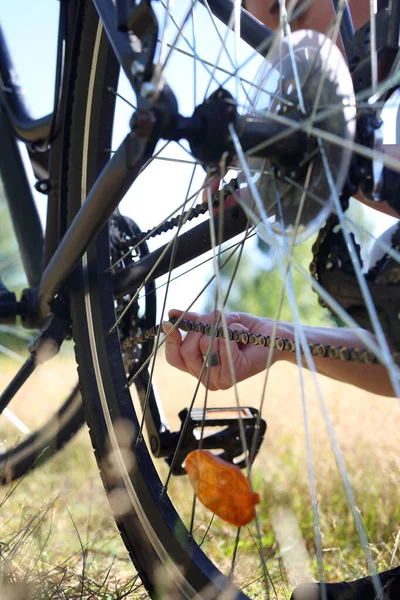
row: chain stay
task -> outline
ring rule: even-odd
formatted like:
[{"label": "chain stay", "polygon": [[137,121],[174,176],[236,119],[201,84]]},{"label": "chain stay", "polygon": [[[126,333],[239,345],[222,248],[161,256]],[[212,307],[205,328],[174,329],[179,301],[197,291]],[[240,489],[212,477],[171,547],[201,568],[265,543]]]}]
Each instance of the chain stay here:
[{"label": "chain stay", "polygon": [[[121,247],[124,249],[140,244],[143,240],[153,238],[169,231],[208,212],[209,207],[208,202],[202,202],[180,215],[172,218],[166,221],[161,225],[139,234],[125,241]],[[238,189],[237,179],[232,179],[229,183],[223,186],[222,191],[222,204],[227,198],[227,197],[236,193]],[[212,196],[212,203],[214,208],[218,208],[221,201],[221,189]]]}]

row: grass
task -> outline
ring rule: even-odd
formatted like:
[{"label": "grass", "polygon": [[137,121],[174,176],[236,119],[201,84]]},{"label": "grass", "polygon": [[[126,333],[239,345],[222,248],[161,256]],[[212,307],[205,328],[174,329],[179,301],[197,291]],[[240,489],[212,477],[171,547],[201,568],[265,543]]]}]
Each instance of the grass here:
[{"label": "grass", "polygon": [[[92,452],[87,432],[83,430],[67,448],[46,465],[8,488],[3,488],[0,498],[0,597],[10,599],[68,598],[116,600],[125,597],[136,600],[146,598],[146,594],[128,557],[111,513]],[[297,371],[290,366],[278,365],[271,371],[270,392],[267,396],[264,414],[268,421],[268,433],[255,466],[254,485],[262,499],[259,509],[262,547],[278,599],[289,598],[291,589],[301,580],[318,577],[302,413],[297,386]],[[366,526],[372,554],[377,568],[383,570],[398,564],[400,555],[397,545],[400,519],[398,437],[400,409],[397,400],[371,396],[353,388],[322,379],[323,391],[354,488],[358,509]],[[367,574],[365,559],[330,448],[330,444],[310,381],[305,379],[313,443],[314,464],[324,560],[324,572],[327,581],[350,580]],[[254,524],[242,530],[235,573],[236,581],[252,596],[264,597],[262,575],[257,560],[257,533]],[[167,415],[175,429],[178,425],[177,412],[189,403],[194,384],[190,376],[180,375],[173,390],[170,384],[170,369],[160,360],[158,371],[158,381]],[[203,546],[217,564],[229,571],[236,529],[216,518]],[[176,478],[170,491],[177,504],[183,498],[181,508],[188,521],[191,493],[185,478]],[[258,405],[259,378],[241,384],[243,402]],[[198,540],[204,538],[210,514],[200,508],[195,521],[195,535]],[[230,391],[211,395],[214,405],[230,405],[234,402]]]}]

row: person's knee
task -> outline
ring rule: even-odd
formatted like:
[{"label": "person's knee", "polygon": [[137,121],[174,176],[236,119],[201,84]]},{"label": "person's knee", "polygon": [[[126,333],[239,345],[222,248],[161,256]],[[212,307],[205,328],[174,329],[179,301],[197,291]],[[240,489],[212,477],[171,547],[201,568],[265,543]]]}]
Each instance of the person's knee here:
[{"label": "person's knee", "polygon": [[301,584],[297,587],[296,587],[291,596],[291,600],[320,600],[321,596],[320,593],[320,589],[319,584],[307,583],[305,584]]},{"label": "person's knee", "polygon": [[346,582],[339,583],[331,583],[325,584],[325,594],[322,593],[322,585],[318,583],[307,583],[299,585],[292,593],[291,600],[321,600],[324,598],[327,600],[355,600],[358,596],[353,595],[353,591],[350,585]]}]

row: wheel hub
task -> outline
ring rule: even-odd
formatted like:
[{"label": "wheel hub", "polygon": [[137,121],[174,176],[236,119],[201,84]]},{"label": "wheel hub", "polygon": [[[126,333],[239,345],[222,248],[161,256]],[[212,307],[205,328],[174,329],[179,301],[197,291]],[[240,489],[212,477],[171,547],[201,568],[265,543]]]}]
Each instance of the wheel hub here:
[{"label": "wheel hub", "polygon": [[[253,221],[257,222],[259,234],[268,242],[273,234],[284,235],[299,243],[321,227],[332,209],[334,192],[340,195],[347,177],[353,151],[345,145],[354,140],[356,125],[356,112],[352,80],[343,57],[335,44],[325,35],[309,30],[292,33],[290,40],[286,38],[277,43],[258,73],[255,82],[256,92],[251,100],[251,109],[258,117],[287,124],[289,129],[302,128],[307,138],[303,154],[296,163],[293,153],[287,161],[284,154],[272,158],[250,157],[248,163],[252,173],[252,182],[257,188],[268,223],[261,223],[261,219],[253,214],[259,215],[259,208],[255,207],[249,183],[243,173],[239,174],[240,195]],[[281,141],[290,152],[291,142],[287,134],[282,134]]]}]

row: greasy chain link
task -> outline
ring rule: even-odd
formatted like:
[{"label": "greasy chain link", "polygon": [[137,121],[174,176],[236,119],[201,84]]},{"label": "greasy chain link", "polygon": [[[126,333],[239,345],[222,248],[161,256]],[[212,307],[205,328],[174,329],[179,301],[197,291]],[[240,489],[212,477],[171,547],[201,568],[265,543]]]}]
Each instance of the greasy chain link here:
[{"label": "greasy chain link", "polygon": [[[358,362],[369,364],[375,364],[379,362],[373,352],[365,349],[350,348],[319,343],[309,343],[308,346],[313,357],[325,357],[338,360]],[[229,341],[234,341],[239,344],[273,348],[279,351],[296,352],[296,344],[294,340],[278,337],[272,338],[271,336],[235,330],[227,329]],[[182,223],[192,219],[208,211],[208,203],[201,203],[180,216],[165,222],[159,227],[151,229],[149,231],[133,237],[128,240],[127,245],[131,246],[139,244],[144,238],[148,239],[170,230]],[[216,338],[225,338],[223,327],[214,328],[210,325],[181,318],[178,327],[186,332],[194,332]],[[326,225],[320,231],[316,241],[312,247],[313,258],[310,267],[310,274],[317,279],[317,269],[320,248],[327,235],[338,222],[333,214],[327,221]],[[130,351],[136,346],[154,339],[159,333],[160,325],[155,325],[149,329],[145,329],[129,339],[125,338],[122,344],[122,351]],[[236,180],[232,180],[223,187],[223,201],[238,190]],[[213,206],[219,206],[221,189],[213,197]],[[318,297],[319,304],[324,307],[328,306],[322,298]],[[176,324],[179,319],[170,319],[171,324]],[[400,240],[398,235],[397,241],[400,249]],[[303,347],[299,352],[304,353]]]}]

